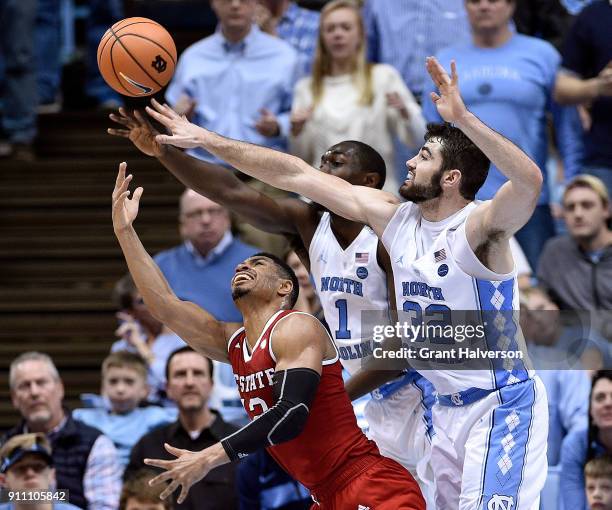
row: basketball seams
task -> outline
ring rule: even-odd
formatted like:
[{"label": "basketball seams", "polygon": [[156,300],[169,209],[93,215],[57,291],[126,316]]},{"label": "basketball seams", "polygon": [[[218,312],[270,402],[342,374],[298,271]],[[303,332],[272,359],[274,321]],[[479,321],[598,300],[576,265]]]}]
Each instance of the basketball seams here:
[{"label": "basketball seams", "polygon": [[104,36],[108,35],[108,36],[104,42],[103,46],[99,49],[97,57],[98,63],[98,67],[100,67],[101,58],[105,48],[108,43],[112,38],[113,34],[109,31]]},{"label": "basketball seams", "polygon": [[109,58],[112,68],[114,74],[117,81],[123,89],[127,92],[129,96],[133,97],[137,97],[123,84],[123,82],[118,75],[116,70],[115,68],[114,61],[112,57],[112,52],[114,45],[119,41],[118,37],[113,43],[109,51],[109,54],[110,58]]},{"label": "basketball seams", "polygon": [[[155,21],[148,18],[138,17],[134,17],[128,18],[118,21],[113,26],[112,24],[111,29],[118,31],[125,27],[133,24],[142,23],[149,23],[157,25],[162,27],[162,25]],[[124,25],[120,24],[126,22],[128,21],[130,22]]]},{"label": "basketball seams", "polygon": [[147,40],[157,46],[161,49],[168,54],[169,58],[171,59],[174,66],[176,66],[175,60],[174,59],[171,53],[163,46],[154,40],[148,37],[138,34],[133,33],[129,33],[127,34],[122,34],[122,37],[128,36],[136,37]]},{"label": "basketball seams", "polygon": [[[142,65],[132,54],[126,46],[121,42],[120,37],[119,38],[111,27],[111,33],[115,36],[116,42],[118,42],[124,50],[129,56],[140,68],[158,87],[163,88],[163,87],[155,78],[151,76],[148,72]],[[111,54],[111,62],[112,60],[112,52]],[[129,34],[123,34],[124,36]],[[113,68],[114,70],[114,63]]]},{"label": "basketball seams", "polygon": [[114,29],[115,34],[119,34],[123,29],[134,25],[141,24],[152,24],[162,28],[164,28],[164,27],[155,22],[149,21],[138,21],[136,22],[132,22],[128,24],[122,26],[117,29]]}]

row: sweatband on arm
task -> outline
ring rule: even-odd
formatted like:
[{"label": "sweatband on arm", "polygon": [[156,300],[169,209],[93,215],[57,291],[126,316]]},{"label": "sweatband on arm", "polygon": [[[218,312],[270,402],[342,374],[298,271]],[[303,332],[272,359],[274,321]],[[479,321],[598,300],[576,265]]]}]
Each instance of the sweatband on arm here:
[{"label": "sweatband on arm", "polygon": [[275,405],[233,434],[223,439],[221,443],[230,460],[236,460],[265,447],[288,441],[295,438],[302,432],[310,412],[310,407],[319,385],[320,375],[314,370],[307,368],[292,368],[273,374],[273,390]]}]

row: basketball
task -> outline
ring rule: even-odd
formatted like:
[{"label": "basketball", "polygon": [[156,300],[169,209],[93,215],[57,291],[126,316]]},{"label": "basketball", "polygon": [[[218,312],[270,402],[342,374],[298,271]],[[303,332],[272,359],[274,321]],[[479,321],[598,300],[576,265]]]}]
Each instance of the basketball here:
[{"label": "basketball", "polygon": [[132,17],[117,22],[104,34],[99,44],[97,54],[98,67],[102,76],[108,85],[122,95],[133,97],[148,96],[154,94],[160,90],[169,82],[173,75],[177,59],[177,54],[175,44],[171,36],[163,26],[150,19],[139,17]]}]

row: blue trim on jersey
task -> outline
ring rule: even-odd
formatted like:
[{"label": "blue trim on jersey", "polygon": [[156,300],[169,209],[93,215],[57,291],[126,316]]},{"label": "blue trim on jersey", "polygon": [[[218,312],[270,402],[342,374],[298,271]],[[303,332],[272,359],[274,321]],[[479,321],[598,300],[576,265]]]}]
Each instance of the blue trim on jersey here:
[{"label": "blue trim on jersey", "polygon": [[474,387],[448,395],[438,395],[437,400],[440,405],[447,407],[457,407],[471,404],[487,396],[491,393],[498,390],[495,388],[491,389],[473,388]]},{"label": "blue trim on jersey", "polygon": [[423,415],[423,419],[426,430],[426,435],[430,441],[435,434],[432,417],[432,408],[436,401],[436,393],[432,383],[425,378],[421,376],[414,380],[413,385],[420,391],[421,397],[421,404],[424,410]]},{"label": "blue trim on jersey", "polygon": [[[494,282],[487,280],[476,279],[480,309],[484,312],[483,317],[487,349],[499,351],[519,351],[517,337],[519,333],[518,318],[518,311],[513,310],[515,278],[499,282]],[[496,358],[491,360],[494,373],[496,389],[529,379],[529,374],[522,359],[514,358]]]},{"label": "blue trim on jersey", "polygon": [[494,409],[485,459],[485,469],[482,483],[481,510],[487,510],[492,499],[506,503],[508,508],[517,508],[519,492],[522,483],[527,449],[527,444],[531,437],[531,430],[533,418],[533,409],[535,402],[535,382],[532,378],[523,382],[501,388],[499,394],[502,403]]},{"label": "blue trim on jersey", "polygon": [[[482,307],[480,306],[481,300],[478,285],[478,280],[472,276],[472,282],[475,300],[479,305],[481,311],[479,319],[480,319],[481,324],[484,320],[482,314]],[[491,387],[496,389],[496,382],[493,367],[491,361],[490,363],[491,367],[489,371]],[[486,330],[485,333],[485,346],[488,348],[486,337]]]},{"label": "blue trim on jersey", "polygon": [[400,389],[405,386],[411,384],[421,377],[423,377],[413,369],[408,369],[397,379],[384,384],[371,392],[371,397],[376,400],[382,400],[390,397]]},{"label": "blue trim on jersey", "polygon": [[[491,435],[494,428],[494,415],[492,412],[489,418],[489,429],[487,434],[485,454],[484,459],[486,460],[482,464],[482,469],[480,479],[480,486],[482,487],[484,486],[487,474],[487,464],[486,459],[488,458],[491,445]],[[499,400],[499,393],[498,395],[498,402]],[[482,499],[478,502],[480,503]]]}]

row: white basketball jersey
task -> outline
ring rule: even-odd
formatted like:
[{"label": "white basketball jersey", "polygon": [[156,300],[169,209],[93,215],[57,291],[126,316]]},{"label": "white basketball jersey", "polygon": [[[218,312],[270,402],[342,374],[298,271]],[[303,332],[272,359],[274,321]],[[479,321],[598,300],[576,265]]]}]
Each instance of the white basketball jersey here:
[{"label": "white basketball jersey", "polygon": [[[452,323],[452,311],[460,315],[459,311],[478,310],[482,318],[483,343],[489,350],[526,352],[520,328],[511,311],[520,309],[516,271],[506,274],[497,274],[485,267],[474,254],[467,241],[465,227],[467,216],[479,205],[473,202],[442,222],[428,222],[422,218],[419,207],[409,201],[399,206],[384,232],[382,240],[390,255],[394,273],[397,309],[404,312],[402,321],[409,317],[413,324]],[[533,377],[533,371],[527,369],[526,360],[505,358],[493,360],[483,360],[478,370],[460,369],[461,360],[448,361],[448,369],[422,372],[441,395],[453,394],[474,388],[495,389]],[[450,339],[429,341],[457,345],[456,351],[469,345],[464,339],[458,343],[455,328]],[[418,362],[412,365],[419,371]],[[495,321],[485,319],[495,317]]]},{"label": "white basketball jersey", "polygon": [[369,226],[365,226],[349,246],[344,251],[340,246],[331,228],[329,212],[325,212],[322,216],[309,248],[311,271],[326,320],[339,351],[343,367],[352,375],[360,369],[362,358],[372,355],[372,339],[362,338],[361,323],[361,312],[371,310],[388,310],[386,275],[377,263],[377,254],[378,238]]}]

